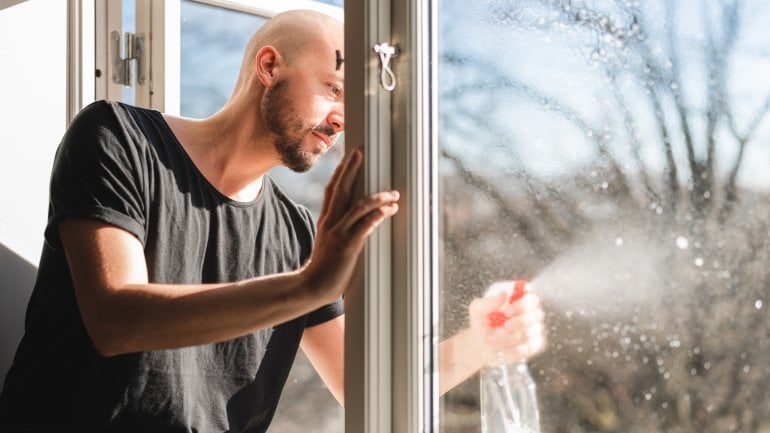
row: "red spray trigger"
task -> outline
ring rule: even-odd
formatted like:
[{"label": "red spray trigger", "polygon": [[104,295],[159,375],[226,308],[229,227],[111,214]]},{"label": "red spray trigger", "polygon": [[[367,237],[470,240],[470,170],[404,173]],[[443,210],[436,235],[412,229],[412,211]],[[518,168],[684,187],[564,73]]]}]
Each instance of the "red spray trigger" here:
[{"label": "red spray trigger", "polygon": [[513,290],[508,303],[512,303],[520,299],[525,295],[527,286],[527,280],[519,279],[520,280],[515,280],[513,286]]},{"label": "red spray trigger", "polygon": [[[523,297],[527,290],[527,280],[521,279],[514,281],[512,290],[507,303],[513,303]],[[489,326],[494,329],[502,327],[508,318],[503,312],[499,311],[494,311],[488,315]]]}]

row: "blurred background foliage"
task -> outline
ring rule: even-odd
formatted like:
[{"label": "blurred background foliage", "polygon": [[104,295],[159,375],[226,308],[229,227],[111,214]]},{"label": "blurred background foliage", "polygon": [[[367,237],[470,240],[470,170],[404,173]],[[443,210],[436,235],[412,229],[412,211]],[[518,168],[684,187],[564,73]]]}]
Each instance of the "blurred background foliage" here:
[{"label": "blurred background foliage", "polygon": [[[471,3],[455,0],[439,1],[439,140],[441,160],[442,328],[444,338],[465,325],[465,306],[492,281],[527,277],[545,302],[550,348],[529,363],[539,387],[543,432],[770,432],[768,313],[770,178],[770,58],[769,5],[763,1],[485,0]],[[478,382],[476,376],[442,398],[441,432],[478,432]]]}]

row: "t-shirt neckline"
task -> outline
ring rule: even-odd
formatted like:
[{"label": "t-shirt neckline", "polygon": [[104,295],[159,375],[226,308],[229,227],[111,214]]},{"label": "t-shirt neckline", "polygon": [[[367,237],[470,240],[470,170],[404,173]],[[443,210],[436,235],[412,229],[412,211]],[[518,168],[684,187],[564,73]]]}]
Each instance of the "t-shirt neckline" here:
[{"label": "t-shirt neckline", "polygon": [[188,164],[194,169],[196,175],[216,196],[220,200],[225,204],[238,207],[253,207],[262,202],[266,190],[272,180],[267,173],[263,177],[262,185],[260,191],[254,199],[249,201],[241,201],[230,198],[217,189],[201,172],[173,131],[161,112],[157,110],[153,109],[151,111],[157,118],[167,134],[171,137],[172,143],[183,156]]}]

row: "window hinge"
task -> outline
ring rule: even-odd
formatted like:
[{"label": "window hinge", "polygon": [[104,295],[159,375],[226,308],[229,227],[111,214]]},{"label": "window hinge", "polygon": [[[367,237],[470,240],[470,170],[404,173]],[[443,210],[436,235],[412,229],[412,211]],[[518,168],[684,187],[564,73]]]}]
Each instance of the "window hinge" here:
[{"label": "window hinge", "polygon": [[137,83],[141,85],[145,83],[146,79],[145,72],[145,54],[146,42],[144,33],[135,34],[128,32],[125,33],[125,47],[124,52],[125,58],[121,58],[120,41],[120,33],[114,30],[111,34],[112,62],[112,79],[114,83],[128,86],[133,85],[132,74],[131,60],[136,60],[136,67]]}]

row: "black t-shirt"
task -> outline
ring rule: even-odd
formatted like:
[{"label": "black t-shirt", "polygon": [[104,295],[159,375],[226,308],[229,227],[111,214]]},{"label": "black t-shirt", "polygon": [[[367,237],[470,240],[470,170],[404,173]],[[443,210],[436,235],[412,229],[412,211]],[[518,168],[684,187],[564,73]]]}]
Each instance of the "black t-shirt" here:
[{"label": "black t-shirt", "polygon": [[267,175],[261,193],[253,202],[236,202],[222,195],[201,175],[158,112],[101,100],[88,106],[76,117],[59,146],[52,171],[49,217],[37,280],[27,310],[25,332],[0,395],[0,430],[25,431],[174,432],[264,432],[268,427],[298,348],[304,328],[325,322],[343,313],[340,301],[278,326],[225,342],[177,349],[127,354],[106,358],[97,353],[85,330],[74,294],[72,280],[58,234],[58,223],[67,217],[97,218],[133,233],[143,244],[151,283],[202,283],[227,282],[298,269],[310,255],[315,231],[311,213],[285,196]]}]

